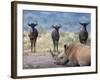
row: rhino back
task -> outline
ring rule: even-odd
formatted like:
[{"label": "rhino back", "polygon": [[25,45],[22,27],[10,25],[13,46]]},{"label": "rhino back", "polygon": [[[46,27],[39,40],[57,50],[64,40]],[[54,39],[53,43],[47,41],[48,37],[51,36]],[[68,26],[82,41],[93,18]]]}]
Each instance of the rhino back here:
[{"label": "rhino back", "polygon": [[81,66],[85,66],[90,64],[91,60],[90,62],[90,46],[85,45],[80,43],[75,43],[77,44],[71,44],[68,49],[67,51],[68,53],[67,57],[68,57],[71,62],[71,63],[75,65],[76,64],[77,66],[76,62],[77,63]]},{"label": "rhino back", "polygon": [[91,51],[90,46],[82,45],[83,46],[79,47],[76,53],[76,57],[78,62],[81,66],[87,66],[91,64],[91,54],[90,49]]}]

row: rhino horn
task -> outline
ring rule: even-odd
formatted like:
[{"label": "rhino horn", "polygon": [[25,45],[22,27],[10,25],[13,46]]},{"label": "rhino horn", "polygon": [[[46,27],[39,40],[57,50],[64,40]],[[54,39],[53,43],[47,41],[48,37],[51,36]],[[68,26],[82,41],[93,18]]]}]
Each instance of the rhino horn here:
[{"label": "rhino horn", "polygon": [[52,57],[56,56],[50,48],[50,52],[52,56]]},{"label": "rhino horn", "polygon": [[58,60],[58,55],[60,54],[55,54],[54,52],[50,50],[50,52],[54,60]]}]

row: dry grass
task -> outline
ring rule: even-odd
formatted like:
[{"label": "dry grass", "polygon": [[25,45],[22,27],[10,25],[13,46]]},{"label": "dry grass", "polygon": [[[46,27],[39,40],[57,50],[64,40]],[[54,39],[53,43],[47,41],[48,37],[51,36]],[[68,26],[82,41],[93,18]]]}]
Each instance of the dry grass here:
[{"label": "dry grass", "polygon": [[[40,34],[39,35],[39,36],[37,40],[36,48],[37,52],[47,52],[51,49],[53,49],[53,43],[51,37],[51,33],[50,32],[46,33],[48,32]],[[63,50],[63,46],[64,44],[68,44],[72,43],[79,42],[78,33],[66,32],[61,32],[60,34],[59,47],[59,51],[62,51]],[[29,51],[30,47],[30,41],[28,35],[27,31],[26,33],[25,31],[23,39],[24,41],[23,42],[24,50],[27,50],[28,49]],[[90,44],[90,36],[89,34],[88,44]]]}]

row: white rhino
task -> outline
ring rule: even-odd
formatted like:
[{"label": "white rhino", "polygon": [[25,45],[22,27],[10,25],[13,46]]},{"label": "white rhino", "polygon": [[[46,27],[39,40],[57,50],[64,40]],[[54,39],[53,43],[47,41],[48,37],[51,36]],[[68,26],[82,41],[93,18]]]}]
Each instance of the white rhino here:
[{"label": "white rhino", "polygon": [[56,52],[56,54],[52,51],[50,49],[51,56],[52,54],[53,60],[54,58],[56,62],[55,63],[60,65],[71,66],[90,66],[91,64],[91,57],[90,46],[84,44],[78,43],[73,43],[75,44],[65,45],[64,46],[64,52],[62,53],[58,52],[58,55]]}]

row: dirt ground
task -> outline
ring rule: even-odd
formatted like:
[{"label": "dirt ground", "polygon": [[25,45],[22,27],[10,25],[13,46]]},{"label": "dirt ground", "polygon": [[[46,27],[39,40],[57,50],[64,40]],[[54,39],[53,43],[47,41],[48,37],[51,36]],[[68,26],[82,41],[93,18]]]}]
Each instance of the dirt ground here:
[{"label": "dirt ground", "polygon": [[43,68],[50,68],[63,67],[62,65],[58,65],[54,64],[55,61],[54,60],[49,52],[42,53],[44,52],[40,53],[41,52],[32,53],[29,51],[24,51],[23,56],[23,69],[30,69]]}]

